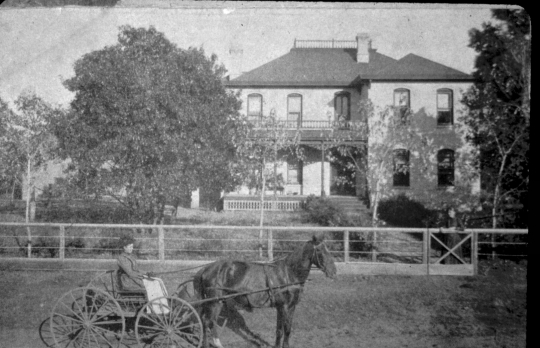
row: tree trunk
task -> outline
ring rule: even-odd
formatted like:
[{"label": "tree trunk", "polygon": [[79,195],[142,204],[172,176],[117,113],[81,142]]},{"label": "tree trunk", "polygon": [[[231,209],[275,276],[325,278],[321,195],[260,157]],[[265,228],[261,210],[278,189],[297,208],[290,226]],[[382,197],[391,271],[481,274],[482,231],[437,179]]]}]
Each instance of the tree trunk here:
[{"label": "tree trunk", "polygon": [[262,185],[260,195],[260,221],[259,242],[259,256],[262,260],[263,254],[263,250],[262,246],[264,233],[263,229],[264,219],[264,200],[265,192],[266,178],[264,174],[264,171],[266,163],[265,159],[263,158],[262,166],[261,170],[262,176]]},{"label": "tree trunk", "polygon": [[[495,229],[498,227],[498,215],[500,200],[500,193],[502,181],[502,177],[507,157],[507,156],[503,154],[496,183],[494,190],[493,200],[492,207],[492,228]],[[496,255],[495,249],[496,247],[496,235],[493,233],[491,236],[492,259],[495,259]]]},{"label": "tree trunk", "polygon": [[[25,222],[28,223],[30,222],[30,204],[32,187],[31,182],[31,158],[32,157],[28,156],[27,161],[27,188],[26,203]],[[31,244],[31,229],[28,225],[27,228],[27,258],[31,258],[32,247]]]}]

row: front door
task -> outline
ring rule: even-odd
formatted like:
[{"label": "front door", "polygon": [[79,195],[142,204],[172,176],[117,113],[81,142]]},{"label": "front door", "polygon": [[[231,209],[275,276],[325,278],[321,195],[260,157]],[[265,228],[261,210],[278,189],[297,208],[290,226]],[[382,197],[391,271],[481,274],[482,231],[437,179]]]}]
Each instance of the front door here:
[{"label": "front door", "polygon": [[331,174],[330,178],[331,182],[330,189],[330,195],[347,196],[356,196],[356,166],[352,158],[336,148],[331,150],[330,162],[331,166]]}]

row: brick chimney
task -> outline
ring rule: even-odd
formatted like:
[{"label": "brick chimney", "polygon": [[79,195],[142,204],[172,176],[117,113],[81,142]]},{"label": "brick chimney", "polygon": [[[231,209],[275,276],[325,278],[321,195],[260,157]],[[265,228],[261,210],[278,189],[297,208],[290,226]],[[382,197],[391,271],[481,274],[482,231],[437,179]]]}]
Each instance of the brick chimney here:
[{"label": "brick chimney", "polygon": [[356,37],[357,45],[357,57],[356,61],[359,63],[369,63],[369,51],[371,47],[371,41],[369,35],[366,33],[358,33]]}]

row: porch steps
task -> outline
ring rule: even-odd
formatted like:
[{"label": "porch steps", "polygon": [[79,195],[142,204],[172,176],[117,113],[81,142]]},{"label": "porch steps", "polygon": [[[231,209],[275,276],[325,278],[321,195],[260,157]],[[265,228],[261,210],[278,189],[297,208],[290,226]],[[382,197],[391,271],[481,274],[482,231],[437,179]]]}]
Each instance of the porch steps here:
[{"label": "porch steps", "polygon": [[346,214],[351,215],[363,213],[368,213],[369,211],[366,205],[355,196],[329,196],[328,198],[332,201]]}]

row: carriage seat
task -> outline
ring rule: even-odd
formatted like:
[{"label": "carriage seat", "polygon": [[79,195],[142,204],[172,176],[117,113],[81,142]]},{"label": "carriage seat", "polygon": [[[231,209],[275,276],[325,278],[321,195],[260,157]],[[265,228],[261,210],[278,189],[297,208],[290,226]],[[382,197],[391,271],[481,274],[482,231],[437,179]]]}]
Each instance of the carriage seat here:
[{"label": "carriage seat", "polygon": [[139,290],[135,289],[124,289],[121,280],[121,273],[117,270],[115,270],[112,275],[112,279],[114,287],[115,292],[119,297],[126,298],[146,298],[146,293],[144,289]]}]

